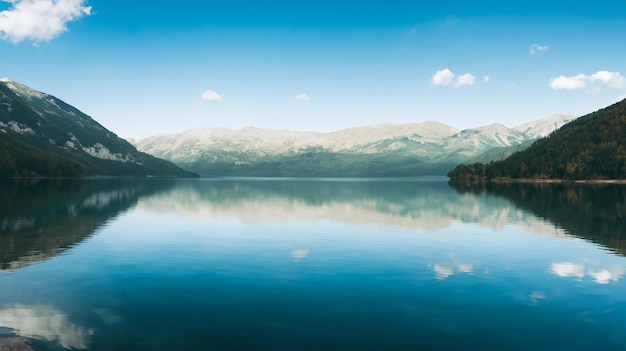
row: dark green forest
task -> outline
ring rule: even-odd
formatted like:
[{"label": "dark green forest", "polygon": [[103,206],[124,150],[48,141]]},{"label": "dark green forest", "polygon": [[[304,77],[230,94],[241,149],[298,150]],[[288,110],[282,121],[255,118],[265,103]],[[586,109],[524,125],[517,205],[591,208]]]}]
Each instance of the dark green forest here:
[{"label": "dark green forest", "polygon": [[626,179],[626,99],[613,105],[582,117],[564,126],[547,137],[537,141],[527,149],[516,153],[503,160],[485,164],[479,163],[459,165],[447,174],[453,181],[468,181],[489,180],[497,178],[532,179],[555,179],[576,180],[589,179],[593,180],[612,179]]},{"label": "dark green forest", "polygon": [[85,165],[69,160],[61,158],[52,154],[33,147],[9,137],[3,133],[0,133],[0,177],[72,177],[77,177],[89,175],[88,169]]}]

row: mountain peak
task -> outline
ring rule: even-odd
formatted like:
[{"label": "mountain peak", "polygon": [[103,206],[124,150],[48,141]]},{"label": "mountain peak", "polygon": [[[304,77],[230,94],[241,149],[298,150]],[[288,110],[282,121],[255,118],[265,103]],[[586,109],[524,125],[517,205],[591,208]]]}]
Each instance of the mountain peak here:
[{"label": "mountain peak", "polygon": [[497,123],[497,122],[488,125],[476,128],[474,129],[481,130],[509,130],[509,128],[500,123]]},{"label": "mountain peak", "polygon": [[134,147],[77,109],[50,95],[35,90],[25,85],[3,78],[0,85],[0,149],[3,161],[0,165],[0,177],[62,176],[101,175],[152,175],[193,176],[192,172],[187,172],[172,164],[140,152]]},{"label": "mountain peak", "polygon": [[564,125],[576,119],[576,117],[569,115],[558,114],[547,118],[529,122],[515,127],[512,129],[524,134],[530,138],[536,138],[546,136],[558,129]]},{"label": "mountain peak", "polygon": [[33,100],[43,99],[48,97],[48,95],[44,93],[38,91],[27,86],[14,81],[8,78],[1,78],[0,82],[5,83],[5,86],[11,90],[11,91],[19,96]]}]

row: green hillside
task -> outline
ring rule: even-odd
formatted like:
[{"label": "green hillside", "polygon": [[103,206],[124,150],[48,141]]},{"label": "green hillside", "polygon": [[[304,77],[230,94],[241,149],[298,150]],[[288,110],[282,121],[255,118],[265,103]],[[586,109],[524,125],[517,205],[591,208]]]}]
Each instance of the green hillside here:
[{"label": "green hillside", "polygon": [[264,177],[406,177],[436,175],[443,175],[457,163],[452,161],[446,162],[432,163],[415,156],[398,152],[382,152],[373,155],[365,154],[333,153],[319,148],[309,148],[308,150],[297,153],[272,157],[260,157],[253,162],[239,164],[231,162],[213,162],[209,160],[189,162],[177,162],[182,167],[195,172],[203,176],[241,176]]},{"label": "green hillside", "polygon": [[532,145],[538,139],[532,139],[515,145],[504,147],[499,147],[491,149],[484,153],[479,155],[473,159],[466,163],[470,164],[475,163],[489,163],[489,162],[502,160],[511,155],[517,152],[524,150]]},{"label": "green hillside", "polygon": [[127,141],[119,137],[79,110],[50,95],[36,91],[19,83],[5,79],[0,82],[0,160],[0,177],[71,177],[91,175],[118,176],[161,176],[192,177],[197,175],[180,168],[171,162],[159,159],[139,151]]},{"label": "green hillside", "polygon": [[88,175],[88,171],[85,165],[66,159],[57,156],[33,147],[9,137],[3,133],[0,133],[0,177],[75,177]]},{"label": "green hillside", "polygon": [[547,137],[539,140],[525,150],[518,152],[503,160],[486,164],[479,163],[459,165],[447,175],[453,180],[487,180],[496,178],[531,179],[558,179],[575,180],[590,179],[594,180],[611,179],[626,179],[626,99],[613,105],[582,117],[567,124]]}]

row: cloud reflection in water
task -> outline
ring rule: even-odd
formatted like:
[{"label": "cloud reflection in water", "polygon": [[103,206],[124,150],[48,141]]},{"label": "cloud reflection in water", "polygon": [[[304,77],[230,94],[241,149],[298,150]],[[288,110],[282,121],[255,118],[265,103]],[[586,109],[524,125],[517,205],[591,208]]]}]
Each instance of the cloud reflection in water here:
[{"label": "cloud reflection in water", "polygon": [[8,328],[21,337],[56,342],[66,349],[87,349],[89,336],[93,335],[93,330],[82,327],[72,323],[68,319],[66,315],[51,306],[43,305],[28,306],[20,305],[16,305],[6,309],[0,310],[0,326]]},{"label": "cloud reflection in water", "polygon": [[572,278],[577,278],[581,280],[587,276],[592,278],[595,283],[600,284],[608,284],[612,282],[616,282],[620,280],[626,272],[626,268],[620,264],[602,265],[597,263],[587,262],[583,263],[563,262],[556,262],[551,265],[551,272],[559,277]]}]

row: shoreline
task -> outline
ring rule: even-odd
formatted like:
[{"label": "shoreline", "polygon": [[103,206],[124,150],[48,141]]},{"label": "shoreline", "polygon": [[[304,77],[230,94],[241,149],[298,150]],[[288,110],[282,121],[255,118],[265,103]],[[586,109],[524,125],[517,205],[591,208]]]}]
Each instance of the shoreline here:
[{"label": "shoreline", "polygon": [[454,179],[449,180],[452,182],[456,182],[483,183],[489,182],[496,183],[525,183],[548,184],[561,184],[565,183],[572,184],[572,183],[579,184],[626,184],[626,179],[583,179],[579,180],[559,179],[526,178],[499,178],[474,180]]}]

